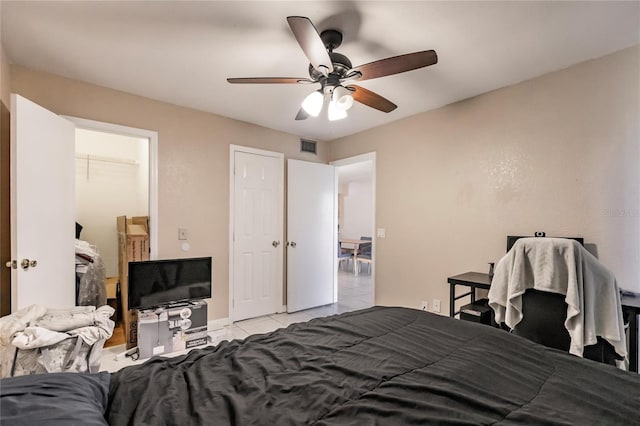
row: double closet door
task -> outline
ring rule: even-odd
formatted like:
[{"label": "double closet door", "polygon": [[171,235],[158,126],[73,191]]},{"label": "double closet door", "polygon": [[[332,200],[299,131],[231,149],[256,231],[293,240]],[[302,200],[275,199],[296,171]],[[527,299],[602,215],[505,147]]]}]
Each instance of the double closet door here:
[{"label": "double closet door", "polygon": [[[232,146],[232,203],[231,262],[230,317],[235,321],[281,312],[285,304],[288,313],[335,302],[334,240],[335,236],[335,174],[333,166],[296,160],[287,160],[286,205],[286,239],[284,229],[284,159],[282,154],[243,147]],[[286,292],[284,285],[285,262],[286,266]]]}]

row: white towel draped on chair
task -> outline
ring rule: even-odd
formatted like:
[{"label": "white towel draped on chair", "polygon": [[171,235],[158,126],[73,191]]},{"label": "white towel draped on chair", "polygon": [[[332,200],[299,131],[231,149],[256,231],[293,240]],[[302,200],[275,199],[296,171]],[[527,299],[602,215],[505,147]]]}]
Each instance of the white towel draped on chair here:
[{"label": "white towel draped on chair", "polygon": [[571,338],[569,353],[582,357],[584,346],[596,344],[598,335],[609,342],[619,356],[626,357],[627,353],[619,289],[614,275],[576,241],[558,238],[524,238],[517,241],[509,252],[497,264],[489,293],[489,305],[495,310],[497,323],[503,322],[512,329],[522,320],[522,295],[528,289],[558,293],[565,295],[565,301],[568,305],[565,326]]}]

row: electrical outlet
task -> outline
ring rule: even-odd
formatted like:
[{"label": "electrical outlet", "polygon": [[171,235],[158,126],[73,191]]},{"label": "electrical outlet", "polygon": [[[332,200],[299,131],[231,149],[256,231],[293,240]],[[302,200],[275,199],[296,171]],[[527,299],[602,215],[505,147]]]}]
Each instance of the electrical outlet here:
[{"label": "electrical outlet", "polygon": [[428,311],[428,301],[422,301],[421,304],[421,309],[424,311]]},{"label": "electrical outlet", "polygon": [[181,240],[187,240],[187,229],[185,228],[179,228],[179,233],[178,239]]},{"label": "electrical outlet", "polygon": [[378,228],[377,231],[377,238],[385,238],[386,234],[386,232],[385,228]]},{"label": "electrical outlet", "polygon": [[438,313],[440,313],[441,309],[440,308],[440,303],[441,303],[439,299],[434,299],[433,302],[432,306],[433,312]]}]

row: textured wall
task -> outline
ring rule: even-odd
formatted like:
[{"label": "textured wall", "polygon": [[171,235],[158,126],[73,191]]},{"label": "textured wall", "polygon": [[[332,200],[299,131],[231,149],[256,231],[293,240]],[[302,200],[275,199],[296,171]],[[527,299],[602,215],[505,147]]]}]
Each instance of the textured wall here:
[{"label": "textured wall", "polygon": [[[158,132],[158,203],[159,217],[158,254],[160,258],[212,256],[214,271],[213,301],[209,305],[209,319],[228,317],[229,293],[228,253],[229,201],[229,145],[234,144],[285,153],[285,157],[311,161],[326,161],[325,143],[318,142],[318,156],[299,152],[299,137],[262,127],[125,93],[12,65],[12,87],[15,92],[58,114],[66,115],[150,130]],[[188,228],[190,252],[182,252],[178,234],[178,227]]]},{"label": "textured wall", "polygon": [[330,143],[330,159],[335,160],[373,151],[377,152],[376,227],[386,228],[386,238],[378,240],[376,246],[376,302],[385,305],[419,306],[421,300],[437,298],[442,301],[442,314],[448,314],[448,276],[469,271],[488,271],[487,262],[495,262],[505,253],[506,235],[531,235],[536,231],[544,231],[550,236],[584,236],[591,249],[615,274],[622,287],[640,292],[640,123],[640,48],[636,47],[406,119]]}]

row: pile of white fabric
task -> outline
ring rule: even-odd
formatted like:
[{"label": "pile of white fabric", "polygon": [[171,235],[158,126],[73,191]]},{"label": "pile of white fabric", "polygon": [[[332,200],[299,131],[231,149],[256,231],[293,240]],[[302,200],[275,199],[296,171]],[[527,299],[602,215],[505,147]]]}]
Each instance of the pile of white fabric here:
[{"label": "pile of white fabric", "polygon": [[115,323],[110,319],[115,310],[107,305],[96,308],[92,306],[81,306],[65,309],[49,309],[40,305],[32,305],[0,319],[0,355],[1,377],[49,372],[72,371],[98,372],[102,348],[105,341],[112,335]]},{"label": "pile of white fabric", "polygon": [[99,253],[97,247],[83,240],[75,239],[77,289],[76,287],[76,304],[84,306],[101,306],[107,303],[105,280],[106,272],[102,258]]}]

